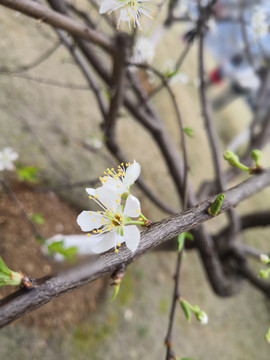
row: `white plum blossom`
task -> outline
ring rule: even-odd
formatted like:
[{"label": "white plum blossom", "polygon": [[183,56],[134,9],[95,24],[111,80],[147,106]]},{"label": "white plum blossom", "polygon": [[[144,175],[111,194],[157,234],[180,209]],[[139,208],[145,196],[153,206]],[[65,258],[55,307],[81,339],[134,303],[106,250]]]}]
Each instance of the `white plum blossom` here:
[{"label": "white plum blossom", "polygon": [[208,316],[204,311],[200,311],[200,312],[196,314],[196,317],[199,322],[204,325],[208,323]]},{"label": "white plum blossom", "polygon": [[182,72],[177,72],[176,74],[169,78],[169,81],[171,85],[176,85],[174,84],[180,83],[182,85],[187,85],[189,81],[189,77],[186,73]]},{"label": "white plum blossom", "polygon": [[114,247],[116,253],[123,242],[125,242],[127,247],[133,252],[137,249],[140,239],[140,232],[136,225],[149,225],[150,222],[141,214],[141,209],[139,200],[130,193],[130,186],[136,181],[140,174],[141,170],[141,165],[134,160],[132,164],[128,163],[119,165],[117,169],[111,168],[104,171],[104,176],[99,178],[103,185],[95,189],[93,188],[86,188],[89,198],[93,200],[101,207],[101,211],[84,211],[78,216],[77,221],[82,230],[88,232],[88,236],[92,239],[92,246],[90,250],[96,253],[102,253]]},{"label": "white plum blossom", "polygon": [[268,32],[269,25],[267,22],[267,15],[263,9],[262,7],[257,6],[253,9],[251,17],[251,26],[254,32],[254,36],[255,38],[260,37],[264,37]]},{"label": "white plum blossom", "polygon": [[143,63],[147,63],[151,64],[155,55],[155,46],[154,42],[149,39],[145,37],[140,37],[137,41],[134,47],[133,60],[133,62],[138,64]]},{"label": "white plum blossom", "polygon": [[266,254],[261,254],[260,257],[260,261],[265,264],[268,264],[270,261],[270,259],[268,255]]},{"label": "white plum blossom", "polygon": [[[133,164],[127,163],[125,165],[121,162],[116,171],[114,168],[108,169],[104,173],[105,176],[99,178],[102,183],[103,187],[112,188],[116,190],[118,194],[121,194],[121,196],[126,193],[129,194],[130,190],[130,186],[137,180],[139,176],[141,171],[141,167],[139,163],[134,160]],[[91,192],[93,189],[90,188],[85,190],[88,192],[88,190]],[[88,195],[92,195],[90,192]]]},{"label": "white plum blossom", "polygon": [[13,163],[18,157],[19,156],[17,152],[15,152],[13,148],[9,147],[5,147],[0,153],[0,171],[7,170],[14,170],[15,168],[14,164]]},{"label": "white plum blossom", "polygon": [[100,7],[99,13],[102,14],[106,13],[109,14],[115,11],[119,10],[119,16],[117,26],[118,30],[122,22],[128,24],[130,28],[130,23],[132,23],[134,28],[138,26],[141,30],[141,23],[140,25],[141,16],[143,15],[153,20],[153,15],[151,9],[147,8],[144,3],[150,0],[139,0],[141,1],[133,0],[103,0]]},{"label": "white plum blossom", "polygon": [[[88,194],[90,194],[89,198],[97,202],[100,206],[102,210],[97,212],[93,211],[84,211],[77,217],[77,222],[83,231],[89,232],[87,236],[93,236],[95,239],[95,244],[92,250],[97,253],[102,253],[114,247],[116,253],[124,241],[127,247],[133,252],[137,249],[140,239],[140,231],[135,224],[144,224],[138,218],[141,214],[140,203],[138,199],[132,195],[128,196],[125,203],[125,206],[121,205],[121,193],[118,194],[115,188],[102,186],[96,189],[87,189]],[[139,220],[137,221],[133,220],[130,218],[136,218]]]}]

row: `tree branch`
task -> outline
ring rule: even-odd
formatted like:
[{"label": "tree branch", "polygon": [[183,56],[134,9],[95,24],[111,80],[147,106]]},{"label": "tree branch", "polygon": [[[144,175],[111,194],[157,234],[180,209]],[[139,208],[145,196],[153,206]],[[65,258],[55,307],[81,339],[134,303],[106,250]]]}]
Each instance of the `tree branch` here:
[{"label": "tree branch", "polygon": [[[141,240],[137,251],[134,255],[124,246],[117,255],[113,252],[109,251],[92,262],[71,270],[64,274],[55,277],[46,281],[36,288],[30,291],[20,291],[16,294],[0,301],[0,327],[7,325],[16,319],[69,291],[113,272],[124,264],[128,264],[147,251],[154,248],[182,232],[187,231],[212,218],[206,211],[215,198],[215,196],[181,213],[167,218],[153,225],[141,234]],[[225,200],[220,211],[220,214],[232,207],[266,187],[270,185],[270,168],[261,173],[253,176],[248,180],[230,189],[225,192]]]},{"label": "tree branch", "polygon": [[98,45],[108,52],[112,51],[110,42],[103,36],[98,33],[87,26],[76,21],[51,9],[30,0],[0,0],[0,4],[11,9],[17,10],[26,15],[37,19],[41,19],[42,21],[51,25],[54,27],[59,28],[66,31],[75,36],[78,36],[95,44]]}]

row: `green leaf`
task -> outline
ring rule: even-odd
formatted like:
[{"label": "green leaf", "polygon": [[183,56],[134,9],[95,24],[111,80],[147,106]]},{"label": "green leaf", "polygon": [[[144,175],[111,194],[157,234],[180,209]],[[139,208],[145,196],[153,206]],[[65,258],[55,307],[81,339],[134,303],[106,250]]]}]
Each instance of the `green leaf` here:
[{"label": "green leaf", "polygon": [[113,301],[117,296],[119,292],[120,287],[120,283],[119,285],[114,285],[114,289],[113,294],[110,300],[111,301]]},{"label": "green leaf", "polygon": [[192,138],[194,137],[194,130],[193,129],[188,127],[184,127],[184,131],[186,134],[187,135]]},{"label": "green leaf", "polygon": [[6,285],[11,285],[16,286],[21,284],[22,275],[20,273],[16,272],[14,272],[8,268],[0,256],[0,287]]},{"label": "green leaf", "polygon": [[59,240],[61,241],[54,242],[48,245],[48,251],[50,255],[55,254],[53,253],[58,253],[62,255],[68,260],[72,260],[77,253],[78,249],[75,246],[67,248],[64,248],[63,240]]},{"label": "green leaf", "polygon": [[177,238],[178,242],[178,251],[179,253],[182,249],[184,244],[185,237],[185,233],[180,233],[182,234],[179,234]]},{"label": "green leaf", "polygon": [[187,239],[193,241],[191,240],[195,240],[194,239],[193,235],[187,232],[182,232],[184,233],[179,234],[177,238],[178,242],[178,251],[179,253],[182,249],[184,244],[184,240]]},{"label": "green leaf", "polygon": [[190,358],[182,358],[179,360],[194,360],[196,359]]},{"label": "green leaf", "polygon": [[194,241],[194,238],[192,234],[188,232],[183,233],[185,234],[185,237],[187,240]]},{"label": "green leaf", "polygon": [[0,256],[0,276],[4,275],[9,276],[10,276],[11,272],[11,271],[6,265]]},{"label": "green leaf", "polygon": [[31,166],[22,167],[20,163],[17,167],[16,171],[17,175],[19,181],[27,181],[32,183],[36,183],[37,181],[37,176],[38,168]]},{"label": "green leaf", "polygon": [[174,71],[167,70],[164,74],[165,77],[170,78],[177,74],[178,72],[178,70]]},{"label": "green leaf", "polygon": [[192,321],[191,320],[191,313],[188,305],[185,300],[180,300],[180,303],[185,315],[188,322]]},{"label": "green leaf", "polygon": [[32,214],[30,217],[30,218],[33,222],[37,224],[42,225],[45,223],[45,220],[41,214],[35,213],[37,214]]},{"label": "green leaf", "polygon": [[224,201],[225,195],[223,194],[219,194],[209,208],[208,211],[209,214],[214,217],[214,216],[218,215],[219,212],[222,205]]}]

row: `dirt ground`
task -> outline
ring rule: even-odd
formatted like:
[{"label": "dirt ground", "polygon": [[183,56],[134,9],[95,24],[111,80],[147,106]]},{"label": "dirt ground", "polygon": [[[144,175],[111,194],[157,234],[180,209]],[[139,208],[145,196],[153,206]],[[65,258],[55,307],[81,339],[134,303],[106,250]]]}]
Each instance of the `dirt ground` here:
[{"label": "dirt ground", "polygon": [[[51,274],[61,270],[62,266],[49,259],[42,255],[40,248],[40,244],[36,239],[30,226],[12,200],[1,189],[0,194],[0,224],[1,228],[0,239],[0,254],[10,268],[15,271],[20,270],[29,275],[35,278],[40,278]],[[25,325],[38,327],[44,329],[48,329],[64,327],[81,321],[92,312],[96,310],[98,302],[103,293],[105,283],[104,280],[98,280],[80,289],[65,295],[65,301],[60,298],[53,301],[24,317],[21,322]],[[78,212],[61,199],[52,191],[44,192],[36,192],[34,187],[13,181],[11,185],[12,189],[28,214],[41,214],[45,221],[44,224],[36,226],[41,235],[45,238],[49,238],[57,233],[70,234],[81,233],[76,223],[76,219]],[[9,293],[14,292],[14,287],[4,287],[0,289],[0,298],[5,297]],[[66,301],[70,306],[65,306]]]}]

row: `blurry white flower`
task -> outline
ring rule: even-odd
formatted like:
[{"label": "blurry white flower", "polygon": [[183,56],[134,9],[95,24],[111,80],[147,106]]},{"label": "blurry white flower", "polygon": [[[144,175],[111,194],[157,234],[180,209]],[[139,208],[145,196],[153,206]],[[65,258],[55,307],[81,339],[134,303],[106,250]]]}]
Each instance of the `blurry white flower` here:
[{"label": "blurry white flower", "polygon": [[128,321],[132,320],[133,315],[133,311],[130,309],[126,309],[124,313],[124,318],[127,322]]},{"label": "blurry white flower", "polygon": [[268,264],[270,261],[270,260],[269,256],[265,254],[261,254],[260,257],[260,261],[265,264]]},{"label": "blurry white flower", "polygon": [[208,24],[209,31],[215,34],[217,33],[217,26],[215,18],[212,16],[211,16],[208,21],[207,26]]},{"label": "blurry white flower", "polygon": [[259,88],[261,83],[260,79],[251,66],[245,68],[238,71],[234,71],[232,75],[233,80],[239,84],[242,88],[252,91],[257,91]]},{"label": "blurry white flower", "polygon": [[144,37],[140,37],[137,41],[134,47],[133,60],[133,62],[138,63],[147,63],[151,64],[153,60],[155,53],[155,46],[153,42],[153,41]]},{"label": "blurry white flower", "polygon": [[86,141],[89,145],[95,149],[99,149],[101,148],[103,144],[102,141],[95,137],[96,136],[91,135]]},{"label": "blurry white flower", "polygon": [[[85,236],[86,235],[69,235],[57,234],[52,237],[46,240],[45,244],[41,246],[41,250],[43,254],[47,256],[49,255],[48,246],[53,243],[61,241],[63,242],[63,248],[67,249],[68,248],[72,247],[76,247],[77,251],[76,254],[79,255],[87,255],[94,254],[93,250],[92,249],[95,244],[87,242]],[[65,257],[61,254],[57,252],[55,252],[52,256],[55,261],[59,261],[60,262],[65,260]]]},{"label": "blurry white flower", "polygon": [[0,171],[5,170],[14,170],[15,168],[14,164],[13,163],[18,157],[19,156],[18,153],[13,150],[13,148],[9,147],[5,147],[0,153]]},{"label": "blurry white flower", "polygon": [[257,37],[262,37],[266,35],[267,35],[269,26],[267,22],[267,15],[263,9],[262,7],[257,6],[253,9],[251,17],[251,26],[255,34],[254,35],[255,39]]},{"label": "blurry white flower", "polygon": [[208,322],[208,316],[204,311],[200,311],[200,312],[196,314],[196,317],[198,321],[202,324],[207,324]]},{"label": "blurry white flower", "polygon": [[189,81],[189,77],[186,73],[180,72],[177,73],[169,79],[170,84],[172,85],[177,83],[181,83],[182,85],[186,85]]},{"label": "blurry white flower", "polygon": [[130,27],[130,23],[132,23],[134,28],[138,26],[141,30],[140,20],[142,15],[143,15],[153,20],[153,15],[151,9],[147,8],[144,3],[150,0],[139,0],[141,1],[133,0],[103,0],[100,7],[99,13],[102,14],[107,13],[109,14],[116,10],[120,10],[119,19],[118,17],[117,29],[122,22],[127,22]]},{"label": "blurry white flower", "polygon": [[199,88],[200,86],[200,79],[199,78],[195,78],[193,81],[193,84],[195,88]]}]

